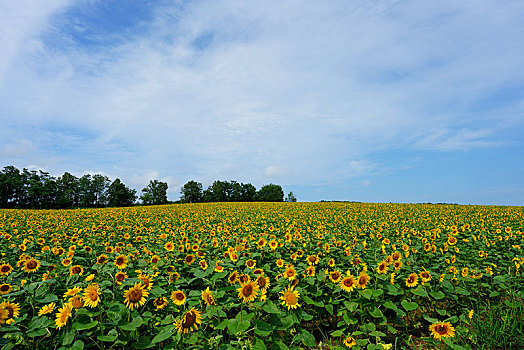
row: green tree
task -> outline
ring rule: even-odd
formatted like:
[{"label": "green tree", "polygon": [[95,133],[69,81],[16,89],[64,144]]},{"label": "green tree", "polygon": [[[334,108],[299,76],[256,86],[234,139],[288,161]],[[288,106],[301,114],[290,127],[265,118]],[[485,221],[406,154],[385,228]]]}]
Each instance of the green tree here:
[{"label": "green tree", "polygon": [[140,198],[144,205],[158,205],[167,203],[167,194],[168,184],[165,182],[161,182],[157,180],[150,180],[148,186],[142,189],[142,195]]},{"label": "green tree", "polygon": [[297,200],[294,194],[292,193],[294,192],[290,192],[286,198],[285,201],[288,202],[296,202]]},{"label": "green tree", "polygon": [[61,208],[72,208],[78,206],[78,178],[71,174],[66,171],[62,176],[58,178],[57,182],[58,192],[58,206]]},{"label": "green tree", "polygon": [[188,182],[181,188],[180,194],[181,193],[182,195],[180,200],[186,203],[194,203],[201,202],[202,198],[202,184],[198,182],[192,180]]},{"label": "green tree", "polygon": [[282,202],[284,198],[284,193],[282,187],[279,185],[274,184],[270,184],[268,185],[264,185],[258,192],[256,196],[256,200],[260,201],[273,202]]},{"label": "green tree", "polygon": [[122,183],[120,179],[116,178],[111,184],[108,189],[107,193],[108,205],[112,207],[119,207],[130,206],[134,204],[137,198],[136,194],[136,190],[129,188]]}]

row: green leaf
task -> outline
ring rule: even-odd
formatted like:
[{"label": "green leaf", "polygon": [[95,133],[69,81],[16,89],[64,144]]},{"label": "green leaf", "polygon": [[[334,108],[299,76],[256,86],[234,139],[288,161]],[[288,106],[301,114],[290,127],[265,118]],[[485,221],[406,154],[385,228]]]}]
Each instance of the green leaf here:
[{"label": "green leaf", "polygon": [[272,332],[273,330],[273,326],[266,322],[261,320],[254,320],[255,328],[254,332],[258,335],[265,337],[269,336]]},{"label": "green leaf", "polygon": [[174,316],[171,314],[169,314],[162,320],[161,325],[165,325],[172,324],[175,320]]},{"label": "green leaf", "polygon": [[72,328],[75,330],[85,330],[90,329],[98,325],[98,321],[94,320],[96,321],[94,321],[87,323],[82,323],[78,321],[73,323]]},{"label": "green leaf", "polygon": [[71,331],[68,331],[64,336],[64,337],[62,341],[62,345],[65,346],[70,345],[73,341],[75,336],[75,332]]},{"label": "green leaf", "polygon": [[430,291],[430,295],[434,298],[438,300],[442,299],[446,296],[445,295],[443,292],[439,291]]},{"label": "green leaf", "polygon": [[472,294],[466,290],[462,288],[457,286],[455,289],[455,292],[458,294],[464,295],[466,296]]},{"label": "green leaf", "polygon": [[140,316],[136,316],[130,323],[123,325],[119,326],[122,330],[127,331],[133,331],[135,330],[143,324],[143,320]]},{"label": "green leaf", "polygon": [[97,336],[97,339],[103,342],[113,342],[117,339],[118,335],[118,331],[114,328],[110,330],[107,335],[101,335]]},{"label": "green leaf", "polygon": [[429,316],[425,314],[423,315],[424,319],[431,323],[437,323],[438,321],[438,320]]},{"label": "green leaf", "polygon": [[256,337],[255,338],[255,344],[254,344],[252,349],[255,350],[265,350],[267,349],[265,344],[260,338]]},{"label": "green leaf", "polygon": [[281,318],[280,321],[282,325],[279,327],[277,328],[280,330],[284,330],[290,328],[294,323],[292,318],[288,316],[287,317]]},{"label": "green leaf", "polygon": [[273,343],[278,346],[279,349],[284,350],[289,350],[289,349],[282,341],[278,340]]},{"label": "green leaf", "polygon": [[153,344],[164,341],[165,340],[171,337],[175,328],[174,326],[169,326],[171,327],[166,327],[161,331],[152,339],[151,343]]},{"label": "green leaf", "polygon": [[397,310],[397,306],[392,301],[388,300],[387,301],[383,303],[383,306],[389,309],[396,310]]},{"label": "green leaf", "polygon": [[386,335],[385,333],[378,331],[373,331],[369,333],[370,336],[379,337],[385,337]]},{"label": "green leaf", "polygon": [[333,305],[331,304],[327,304],[326,303],[325,308],[331,315],[333,315]]},{"label": "green leaf", "polygon": [[84,348],[84,342],[80,340],[76,340],[78,341],[75,341],[71,348],[71,350],[83,350]]},{"label": "green leaf", "polygon": [[349,303],[345,304],[348,309],[350,312],[354,312],[358,309],[359,305],[359,304],[355,302],[351,302]]},{"label": "green leaf", "polygon": [[302,330],[301,333],[297,334],[294,338],[296,340],[297,340],[301,341],[303,345],[310,347],[314,347],[316,346],[316,342],[315,338],[311,333],[306,330]]},{"label": "green leaf", "polygon": [[359,293],[360,295],[365,298],[369,300],[373,296],[373,292],[369,289],[365,289],[367,290],[359,291]]},{"label": "green leaf", "polygon": [[333,331],[331,334],[332,337],[339,337],[343,335],[345,333],[341,330],[335,330],[337,331]]},{"label": "green leaf", "polygon": [[140,337],[137,342],[132,343],[132,346],[137,349],[146,349],[152,347],[153,345],[150,338],[146,336],[140,336]]},{"label": "green leaf", "polygon": [[379,318],[384,316],[381,310],[375,307],[370,313],[370,315],[376,318]]},{"label": "green leaf", "polygon": [[402,300],[401,304],[406,311],[412,311],[417,309],[419,305],[415,302],[410,302],[406,300]]},{"label": "green leaf", "polygon": [[262,307],[262,309],[268,313],[273,314],[281,314],[281,312],[275,304],[271,301],[267,301]]},{"label": "green leaf", "polygon": [[428,294],[423,286],[420,285],[416,288],[411,290],[411,292],[415,295],[423,297],[428,297]]},{"label": "green leaf", "polygon": [[438,308],[436,309],[437,313],[438,313],[443,316],[447,314],[447,310],[443,309],[438,309]]}]

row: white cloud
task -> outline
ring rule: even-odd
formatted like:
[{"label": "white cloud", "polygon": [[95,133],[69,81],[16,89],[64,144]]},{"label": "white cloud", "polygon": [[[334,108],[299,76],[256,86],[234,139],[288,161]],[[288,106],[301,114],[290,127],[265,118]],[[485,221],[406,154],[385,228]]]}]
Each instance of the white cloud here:
[{"label": "white cloud", "polygon": [[[192,179],[208,184],[217,179],[232,179],[261,185],[276,177],[284,183],[305,184],[329,182],[369,174],[375,166],[366,160],[370,154],[391,149],[460,150],[497,145],[497,134],[490,131],[500,127],[496,105],[487,112],[470,113],[477,103],[510,82],[524,82],[521,56],[524,51],[524,44],[516,39],[523,28],[524,4],[492,1],[462,2],[449,1],[434,3],[379,1],[371,3],[325,2],[242,2],[232,1],[191,1],[182,8],[166,5],[159,9],[146,35],[130,38],[122,37],[124,43],[94,51],[83,46],[54,47],[43,39],[49,18],[63,9],[65,2],[54,2],[42,12],[23,8],[25,21],[9,21],[10,39],[0,44],[0,50],[8,49],[8,58],[0,62],[0,72],[4,72],[0,94],[0,121],[23,138],[35,137],[41,151],[24,156],[28,163],[55,157],[63,157],[62,168],[97,168],[117,175],[140,190],[152,176],[172,176],[176,187]],[[523,117],[522,106],[517,106],[508,121]],[[208,35],[208,46],[195,47],[195,40]],[[45,130],[54,130],[54,137],[45,137]]]}]

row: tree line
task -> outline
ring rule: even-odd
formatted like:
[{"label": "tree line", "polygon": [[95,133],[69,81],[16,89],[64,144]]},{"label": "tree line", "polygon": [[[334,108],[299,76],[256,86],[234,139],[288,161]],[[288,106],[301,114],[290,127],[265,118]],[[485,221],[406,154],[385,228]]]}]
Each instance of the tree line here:
[{"label": "tree line", "polygon": [[[150,180],[148,186],[142,189],[142,195],[138,197],[135,189],[128,187],[117,177],[113,182],[107,176],[100,174],[86,174],[81,177],[77,177],[68,172],[58,177],[51,176],[48,172],[24,169],[20,170],[13,166],[6,166],[0,172],[0,208],[48,209],[92,208],[132,206],[137,204],[148,205],[157,205],[170,203],[167,198],[168,183],[156,180]],[[216,181],[207,189],[202,192],[202,184],[194,181],[190,181],[181,188],[181,197],[177,202],[187,203],[229,201],[283,201],[283,191],[281,186],[272,184],[264,186],[258,191],[252,184],[242,184],[235,181]],[[291,192],[285,200],[297,201]]]},{"label": "tree line", "polygon": [[[181,202],[189,203],[210,202],[248,202],[255,201],[282,202],[284,199],[284,191],[280,185],[272,184],[264,185],[257,191],[256,187],[249,183],[245,184],[234,181],[223,181],[217,180],[204,191],[201,183],[194,181],[187,182],[181,189]],[[291,191],[285,201],[295,202],[297,200]]]}]

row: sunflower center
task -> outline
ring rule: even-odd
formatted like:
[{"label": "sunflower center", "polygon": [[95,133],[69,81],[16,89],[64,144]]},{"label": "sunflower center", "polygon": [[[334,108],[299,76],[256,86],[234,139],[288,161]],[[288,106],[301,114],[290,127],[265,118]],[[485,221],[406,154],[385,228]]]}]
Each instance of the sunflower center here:
[{"label": "sunflower center", "polygon": [[72,270],[73,274],[79,274],[81,272],[81,268],[79,267],[74,267]]},{"label": "sunflower center", "polygon": [[353,283],[352,279],[348,278],[343,281],[345,282],[343,282],[346,287],[350,287],[354,284]]},{"label": "sunflower center", "polygon": [[98,299],[98,292],[95,290],[91,290],[89,293],[89,298],[93,301],[99,300]]},{"label": "sunflower center", "polygon": [[192,313],[187,313],[184,318],[184,323],[183,321],[182,325],[184,328],[189,328],[195,323],[196,319],[196,315]]},{"label": "sunflower center", "polygon": [[9,290],[9,285],[5,284],[4,284],[0,286],[0,291],[5,292]]},{"label": "sunflower center", "polygon": [[142,296],[142,291],[138,289],[133,289],[135,290],[131,290],[129,294],[129,300],[132,302],[137,302],[141,300]]},{"label": "sunflower center", "polygon": [[176,293],[175,297],[176,299],[182,301],[180,300],[184,300],[184,295],[181,293]]},{"label": "sunflower center", "polygon": [[296,305],[297,303],[297,299],[294,293],[287,293],[285,297],[286,303],[289,305]]},{"label": "sunflower center", "polygon": [[436,327],[437,332],[440,334],[446,334],[447,332],[447,330],[445,326],[441,325],[440,325]]},{"label": "sunflower center", "polygon": [[244,287],[242,290],[242,294],[245,296],[243,297],[248,297],[252,295],[253,289],[253,287],[249,284],[245,286]]},{"label": "sunflower center", "polygon": [[362,277],[359,277],[359,284],[363,285],[366,284],[366,278],[364,276],[360,276]]},{"label": "sunflower center", "polygon": [[258,284],[260,288],[264,288],[266,286],[267,280],[266,282],[265,278],[259,278],[258,283]]},{"label": "sunflower center", "polygon": [[27,262],[26,267],[29,269],[35,269],[37,265],[37,263],[33,260],[29,260],[31,261]]},{"label": "sunflower center", "polygon": [[123,258],[119,258],[121,257],[117,258],[116,263],[118,265],[119,265],[123,264],[124,260],[123,262]]},{"label": "sunflower center", "polygon": [[5,265],[4,264],[1,268],[1,272],[5,272],[4,273],[9,271],[9,266]]}]

